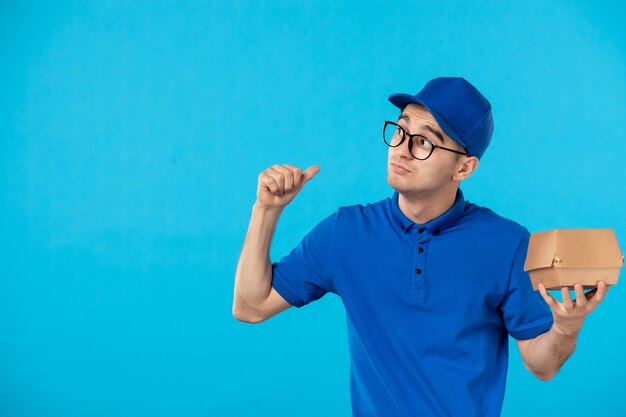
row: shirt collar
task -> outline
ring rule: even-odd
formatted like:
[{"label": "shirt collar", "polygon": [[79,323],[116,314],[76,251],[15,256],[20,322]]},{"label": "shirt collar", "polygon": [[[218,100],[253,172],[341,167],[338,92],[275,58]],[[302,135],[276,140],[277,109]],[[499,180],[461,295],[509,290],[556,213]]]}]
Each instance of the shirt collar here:
[{"label": "shirt collar", "polygon": [[400,229],[406,233],[416,226],[426,228],[428,232],[435,235],[454,225],[462,216],[464,212],[466,203],[462,191],[458,188],[454,204],[445,212],[439,216],[422,225],[415,223],[404,214],[400,209],[398,203],[399,192],[395,190],[391,199],[391,209],[393,220]]}]

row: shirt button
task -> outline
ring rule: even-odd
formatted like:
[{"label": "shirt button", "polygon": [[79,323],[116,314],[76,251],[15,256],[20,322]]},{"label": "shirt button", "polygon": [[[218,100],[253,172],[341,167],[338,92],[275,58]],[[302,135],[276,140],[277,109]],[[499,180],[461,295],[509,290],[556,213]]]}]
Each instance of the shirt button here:
[{"label": "shirt button", "polygon": [[423,233],[425,229],[423,228],[419,228],[418,232],[421,233]]},{"label": "shirt button", "polygon": [[425,251],[424,250],[423,247],[419,247],[418,251],[421,253]]},{"label": "shirt button", "polygon": [[421,274],[421,269],[418,268],[415,270],[416,274]]}]

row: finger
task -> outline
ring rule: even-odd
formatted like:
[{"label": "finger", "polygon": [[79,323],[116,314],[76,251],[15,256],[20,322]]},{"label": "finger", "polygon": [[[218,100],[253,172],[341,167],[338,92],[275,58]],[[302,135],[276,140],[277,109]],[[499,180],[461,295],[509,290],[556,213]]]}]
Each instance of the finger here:
[{"label": "finger", "polygon": [[291,191],[293,188],[294,180],[293,175],[293,171],[283,166],[276,164],[271,167],[282,174],[283,174],[285,180],[284,181],[285,189],[284,187],[285,192]]},{"label": "finger", "polygon": [[595,288],[585,293],[585,297],[587,301],[591,299],[596,293],[597,292],[597,288]]},{"label": "finger", "polygon": [[293,172],[294,182],[294,187],[297,188],[299,187],[302,180],[302,170],[299,168],[295,166],[288,164],[284,164],[284,166],[291,170]]},{"label": "finger", "polygon": [[603,301],[605,295],[608,291],[608,286],[604,281],[600,281],[598,284],[597,291],[595,294],[588,302],[592,310]]},{"label": "finger", "polygon": [[305,170],[303,174],[303,177],[304,183],[308,182],[313,176],[319,172],[320,168],[319,166],[313,165]]},{"label": "finger", "polygon": [[282,196],[284,194],[285,186],[285,179],[283,174],[277,171],[272,168],[268,168],[266,171],[269,176],[273,178],[276,182],[278,186],[279,190],[278,191],[278,195]]},{"label": "finger", "polygon": [[276,194],[279,192],[279,188],[277,183],[276,183],[275,179],[268,175],[264,175],[261,179],[261,183],[267,187],[270,191],[272,194]]},{"label": "finger", "polygon": [[577,283],[574,286],[575,294],[576,292],[575,308],[585,308],[587,303],[587,299],[584,293],[583,287],[581,284]]},{"label": "finger", "polygon": [[540,293],[547,304],[552,308],[556,308],[558,303],[547,291],[544,285],[540,282],[538,285]]},{"label": "finger", "polygon": [[572,310],[574,307],[573,302],[571,298],[569,288],[567,287],[562,287],[561,290],[564,308],[568,311]]}]

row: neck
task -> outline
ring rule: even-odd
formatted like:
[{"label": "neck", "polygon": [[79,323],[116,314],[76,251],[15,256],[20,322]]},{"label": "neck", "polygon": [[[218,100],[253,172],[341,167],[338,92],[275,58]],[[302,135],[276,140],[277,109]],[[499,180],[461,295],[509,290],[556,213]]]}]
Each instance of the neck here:
[{"label": "neck", "polygon": [[438,217],[444,213],[454,204],[458,188],[441,189],[438,193],[430,194],[426,193],[416,194],[405,194],[399,193],[398,200],[398,204],[401,212],[415,223],[419,224],[423,224],[433,219]]}]

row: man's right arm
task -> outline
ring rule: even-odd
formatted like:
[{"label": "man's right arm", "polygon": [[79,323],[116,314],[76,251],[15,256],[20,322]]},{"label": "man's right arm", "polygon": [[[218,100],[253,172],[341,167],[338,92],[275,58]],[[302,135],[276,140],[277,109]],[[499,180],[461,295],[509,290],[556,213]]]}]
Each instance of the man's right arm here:
[{"label": "man's right arm", "polygon": [[265,209],[256,204],[252,208],[252,215],[237,267],[235,282],[235,289],[233,307],[233,316],[241,321],[251,323],[260,323],[292,306],[272,287],[272,266],[269,253],[272,238],[282,209]]},{"label": "man's right arm", "polygon": [[266,320],[291,306],[272,286],[272,265],[269,254],[271,242],[278,220],[282,211],[295,197],[302,189],[304,185],[319,171],[319,166],[312,166],[303,172],[297,167],[287,164],[281,165],[275,164],[260,174],[258,178],[257,199],[253,206],[251,219],[241,253],[236,272],[232,315],[242,322],[257,323]]}]

